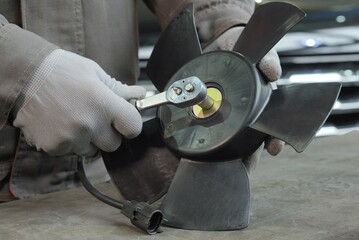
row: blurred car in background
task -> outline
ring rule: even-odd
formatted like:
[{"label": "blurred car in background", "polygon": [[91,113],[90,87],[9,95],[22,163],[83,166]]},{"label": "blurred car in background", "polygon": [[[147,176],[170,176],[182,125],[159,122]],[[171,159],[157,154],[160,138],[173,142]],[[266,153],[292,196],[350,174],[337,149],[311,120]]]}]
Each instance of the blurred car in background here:
[{"label": "blurred car in background", "polygon": [[[355,0],[293,0],[287,1],[301,8],[307,13],[307,17],[292,29],[276,46],[280,58],[283,71],[282,77],[278,81],[278,85],[285,85],[321,82],[340,82],[343,86],[341,92],[330,116],[322,128],[318,133],[317,137],[336,135],[341,135],[354,130],[359,131],[359,2]],[[143,4],[139,4],[140,26],[140,48],[139,55],[141,71],[140,84],[145,85],[149,90],[156,91],[146,75],[145,70],[148,59],[161,31],[154,15]],[[271,1],[267,0],[256,0],[257,4],[263,4]]]}]

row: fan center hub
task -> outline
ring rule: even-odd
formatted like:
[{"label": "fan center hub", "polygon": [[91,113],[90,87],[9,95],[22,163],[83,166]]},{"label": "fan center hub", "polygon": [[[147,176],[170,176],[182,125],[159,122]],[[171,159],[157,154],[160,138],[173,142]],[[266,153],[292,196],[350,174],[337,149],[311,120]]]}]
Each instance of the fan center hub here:
[{"label": "fan center hub", "polygon": [[192,108],[192,112],[195,117],[198,118],[207,118],[215,114],[219,109],[221,105],[223,98],[223,96],[221,92],[218,88],[212,87],[207,87],[207,97],[211,99],[213,103],[212,103],[210,107],[207,108],[202,106],[201,104],[194,105]]},{"label": "fan center hub", "polygon": [[266,135],[251,129],[250,125],[258,115],[272,92],[270,88],[257,72],[256,67],[243,56],[233,52],[223,51],[219,52],[208,52],[189,62],[179,69],[173,76],[169,83],[190,76],[194,76],[200,79],[207,87],[207,98],[197,105],[186,108],[179,108],[173,105],[165,105],[158,108],[157,116],[160,121],[163,139],[167,146],[181,156],[200,161],[225,161],[229,159],[247,157],[257,149],[263,141]]}]

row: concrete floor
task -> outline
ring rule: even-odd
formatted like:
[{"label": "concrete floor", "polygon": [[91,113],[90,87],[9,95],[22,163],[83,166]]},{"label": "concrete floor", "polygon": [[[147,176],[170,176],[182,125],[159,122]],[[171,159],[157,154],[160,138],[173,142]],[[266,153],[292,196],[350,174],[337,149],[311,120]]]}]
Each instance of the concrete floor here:
[{"label": "concrete floor", "polygon": [[[163,227],[163,233],[151,236],[146,235],[131,225],[128,219],[122,216],[117,209],[107,206],[90,195],[82,188],[44,195],[35,198],[7,203],[0,205],[0,239],[28,239],[133,239],[137,240],[158,239],[204,239],[285,240],[359,240],[359,132],[354,132],[344,136],[323,138],[314,140],[304,153],[298,154],[287,145],[279,157],[272,157],[264,153],[258,168],[251,174],[252,204],[250,226],[244,230],[236,231],[205,232],[176,229]],[[99,185],[101,190],[108,193],[116,194],[111,183]]]}]

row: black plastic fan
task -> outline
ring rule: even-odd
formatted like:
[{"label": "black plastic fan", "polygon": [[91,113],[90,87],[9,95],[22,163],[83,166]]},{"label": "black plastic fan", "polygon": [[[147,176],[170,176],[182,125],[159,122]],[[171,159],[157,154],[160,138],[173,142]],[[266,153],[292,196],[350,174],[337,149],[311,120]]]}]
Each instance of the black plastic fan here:
[{"label": "black plastic fan", "polygon": [[247,173],[241,160],[251,155],[262,143],[268,135],[281,139],[299,152],[304,150],[328,117],[341,88],[340,83],[318,83],[280,87],[274,90],[256,66],[268,52],[289,30],[305,16],[304,12],[292,5],[285,3],[268,3],[257,8],[235,45],[233,51],[216,51],[203,53],[198,38],[194,21],[194,9],[192,4],[182,11],[166,28],[155,47],[148,63],[147,72],[151,80],[159,91],[163,91],[174,81],[192,76],[198,77],[206,84],[209,97],[213,100],[213,105],[205,110],[198,105],[181,109],[173,105],[166,105],[158,108],[156,118],[144,123],[144,130],[138,138],[133,140],[126,140],[117,152],[112,154],[104,154],[105,163],[111,176],[121,193],[129,200],[153,202],[167,193],[160,206],[168,225],[182,228],[206,230],[219,230],[240,229],[248,226],[248,220],[250,203],[249,184]]}]

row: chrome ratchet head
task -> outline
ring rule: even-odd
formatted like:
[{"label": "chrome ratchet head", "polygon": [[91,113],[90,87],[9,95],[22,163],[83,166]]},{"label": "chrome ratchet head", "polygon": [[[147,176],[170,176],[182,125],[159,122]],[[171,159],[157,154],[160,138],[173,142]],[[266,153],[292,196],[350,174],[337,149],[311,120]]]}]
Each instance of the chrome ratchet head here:
[{"label": "chrome ratchet head", "polygon": [[172,104],[180,108],[189,107],[200,103],[206,100],[207,94],[207,86],[198,78],[194,76],[186,78],[173,82],[175,83],[171,84],[167,90],[158,94],[139,100],[134,101],[135,107],[140,111],[150,108],[156,107],[167,104]]}]

